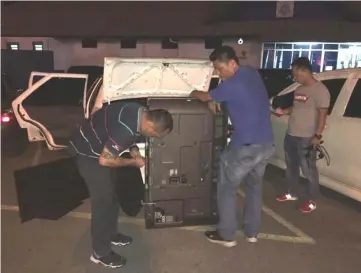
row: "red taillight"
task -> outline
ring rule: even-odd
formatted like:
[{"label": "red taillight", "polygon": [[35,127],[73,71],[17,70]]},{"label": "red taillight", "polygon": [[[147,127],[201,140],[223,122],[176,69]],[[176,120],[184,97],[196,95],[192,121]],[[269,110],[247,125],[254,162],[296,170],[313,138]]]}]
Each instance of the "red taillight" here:
[{"label": "red taillight", "polygon": [[1,123],[6,123],[10,122],[11,118],[7,115],[2,115],[1,118]]}]

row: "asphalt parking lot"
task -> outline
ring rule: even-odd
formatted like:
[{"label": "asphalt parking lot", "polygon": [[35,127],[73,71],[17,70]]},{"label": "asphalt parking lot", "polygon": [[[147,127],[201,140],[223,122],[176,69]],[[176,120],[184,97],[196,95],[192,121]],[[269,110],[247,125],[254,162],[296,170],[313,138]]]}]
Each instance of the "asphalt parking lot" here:
[{"label": "asphalt parking lot", "polygon": [[[82,188],[75,185],[64,185],[59,182],[64,175],[72,175],[64,169],[57,170],[58,164],[66,162],[67,153],[48,151],[40,145],[33,143],[21,158],[2,159],[1,168],[1,217],[2,247],[1,260],[3,273],[91,273],[114,272],[139,273],[273,273],[359,273],[361,268],[361,205],[323,188],[318,209],[311,214],[303,215],[296,210],[293,204],[280,204],[274,200],[277,190],[277,186],[283,178],[283,172],[273,167],[269,167],[265,178],[262,234],[257,244],[247,243],[239,233],[237,246],[230,249],[211,244],[204,239],[203,232],[210,227],[197,227],[151,230],[145,230],[141,212],[136,218],[120,216],[119,227],[122,232],[133,236],[134,242],[131,246],[114,249],[128,259],[127,265],[120,269],[106,269],[89,262],[90,251],[89,204],[87,200],[79,202],[84,197]],[[49,210],[62,203],[61,199],[51,199],[54,192],[73,201],[66,205],[66,216],[60,209],[51,220]],[[27,211],[21,211],[23,222],[21,221],[18,202],[31,206],[38,214]],[[30,200],[35,196],[48,197],[42,200]],[[28,168],[36,168],[38,172],[28,172]],[[242,191],[240,191],[240,209],[242,205]]]}]

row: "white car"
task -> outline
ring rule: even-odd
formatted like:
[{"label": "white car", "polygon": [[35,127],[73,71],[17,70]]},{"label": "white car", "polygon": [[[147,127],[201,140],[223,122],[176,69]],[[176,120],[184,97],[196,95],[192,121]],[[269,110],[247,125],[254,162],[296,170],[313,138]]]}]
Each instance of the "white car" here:
[{"label": "white car", "polygon": [[[33,72],[30,77],[28,89],[13,101],[12,105],[15,116],[21,127],[27,130],[29,141],[44,141],[50,150],[66,149],[68,140],[77,126],[84,118],[88,118],[90,112],[100,95],[104,103],[124,99],[145,99],[151,97],[187,97],[193,89],[208,91],[209,85],[213,89],[219,81],[210,62],[199,60],[159,59],[133,59],[105,58],[104,77],[95,81],[91,88],[87,90],[87,75],[60,73],[47,73]],[[324,144],[331,158],[331,163],[328,167],[324,160],[319,160],[320,184],[361,202],[361,150],[360,146],[361,134],[361,69],[350,69],[323,72],[315,76],[328,87],[331,94],[331,101],[330,114],[327,121],[327,128],[323,134]],[[53,80],[61,78],[67,80],[83,81],[83,94],[82,106],[77,103],[69,104],[70,100],[58,101],[64,98],[64,92],[68,92],[70,98],[74,90],[70,88],[60,89],[52,89],[50,95],[47,89],[42,87]],[[279,117],[272,116],[272,120],[277,152],[271,163],[285,169],[283,141],[287,127],[288,117]],[[299,84],[295,83],[279,93],[278,97],[285,95],[292,98],[292,93]],[[141,152],[145,156],[145,144],[140,144]],[[46,103],[41,103],[43,96],[47,97]],[[43,77],[35,83],[34,78]],[[143,168],[143,181],[145,181]]]},{"label": "white car", "polygon": [[[317,164],[320,175],[320,184],[335,191],[361,202],[361,100],[361,68],[356,69],[336,70],[323,72],[315,75],[316,79],[323,82],[327,87],[331,95],[331,104],[327,120],[326,127],[323,133],[324,146],[329,154],[331,161],[328,167],[325,160],[319,160]],[[288,120],[289,116],[277,117],[272,114],[272,122],[275,139],[276,149],[276,154],[271,163],[274,165],[284,169],[285,167],[283,144],[284,137],[287,129]],[[300,84],[294,83],[285,89],[272,99],[271,103],[277,101],[282,102],[282,96],[284,96],[286,104],[292,103],[292,93]],[[292,106],[283,104],[283,107]]]},{"label": "white car", "polygon": [[[188,97],[191,91],[195,89],[207,92],[210,85],[218,84],[219,79],[213,75],[214,69],[211,62],[205,60],[177,59],[139,59],[105,58],[104,69],[104,75],[96,80],[88,91],[86,88],[88,76],[84,74],[52,73],[33,72],[29,80],[28,89],[12,102],[12,107],[17,120],[21,127],[27,130],[29,142],[44,141],[50,150],[59,150],[66,149],[68,142],[82,120],[89,117],[94,105],[101,106],[105,103],[120,100],[133,100],[146,103],[146,98],[163,97]],[[71,85],[66,85],[66,81],[76,81],[75,85],[79,88],[79,83],[83,84],[83,102],[79,105],[79,94],[73,94],[80,89],[74,90]],[[138,143],[141,154],[145,157],[145,143]],[[145,171],[142,167],[143,182],[145,182]],[[36,77],[41,79],[36,81]]]}]

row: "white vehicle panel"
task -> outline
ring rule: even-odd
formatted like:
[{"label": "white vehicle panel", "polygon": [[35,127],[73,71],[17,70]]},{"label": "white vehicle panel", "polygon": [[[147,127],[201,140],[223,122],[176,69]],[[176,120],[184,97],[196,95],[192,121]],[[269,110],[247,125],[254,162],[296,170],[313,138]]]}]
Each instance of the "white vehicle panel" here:
[{"label": "white vehicle panel", "polygon": [[146,59],[141,59],[105,58],[104,69],[103,94],[103,101],[111,101],[123,99],[128,99],[146,97],[187,97],[193,90],[208,91],[209,84],[214,71],[214,69],[211,62],[203,60],[179,59],[168,59],[164,58]]},{"label": "white vehicle panel", "polygon": [[[86,107],[85,101],[87,81],[88,81],[88,75],[84,74],[57,73],[32,72],[29,79],[28,88],[15,99],[12,103],[12,108],[20,127],[26,129],[28,134],[28,138],[30,142],[45,141],[49,150],[56,150],[67,149],[66,145],[56,143],[56,142],[52,134],[46,126],[42,122],[31,117],[28,112],[23,106],[23,102],[41,87],[52,79],[60,78],[69,79],[80,79],[84,80],[84,96],[82,106],[79,105],[80,110],[81,109]],[[68,115],[68,120],[72,120],[72,111],[66,107],[56,107],[48,106],[47,109],[54,109],[57,115],[53,115],[65,119],[59,115],[63,113]],[[43,77],[35,83],[33,81],[36,76]],[[45,110],[42,116],[50,115]],[[55,117],[51,116],[47,117],[52,119]],[[41,113],[41,107],[38,107]],[[83,113],[79,114],[83,117]]]}]

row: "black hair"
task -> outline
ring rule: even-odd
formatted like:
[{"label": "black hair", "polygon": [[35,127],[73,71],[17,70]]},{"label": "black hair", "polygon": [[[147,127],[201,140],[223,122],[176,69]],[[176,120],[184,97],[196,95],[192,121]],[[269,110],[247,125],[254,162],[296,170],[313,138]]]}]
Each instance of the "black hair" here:
[{"label": "black hair", "polygon": [[305,69],[310,71],[311,73],[312,71],[312,66],[309,59],[306,57],[300,57],[293,61],[291,65],[292,69],[294,67],[300,69]]},{"label": "black hair", "polygon": [[147,119],[152,122],[153,122],[156,128],[157,129],[155,129],[158,134],[162,134],[167,131],[171,132],[173,128],[173,120],[172,116],[167,110],[163,109],[153,109],[155,110],[151,110],[147,111]]},{"label": "black hair", "polygon": [[234,49],[232,47],[228,46],[222,46],[218,48],[217,48],[210,54],[209,58],[211,62],[217,61],[226,63],[230,61],[230,60],[234,60],[237,64],[239,64],[239,60]]}]

